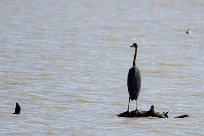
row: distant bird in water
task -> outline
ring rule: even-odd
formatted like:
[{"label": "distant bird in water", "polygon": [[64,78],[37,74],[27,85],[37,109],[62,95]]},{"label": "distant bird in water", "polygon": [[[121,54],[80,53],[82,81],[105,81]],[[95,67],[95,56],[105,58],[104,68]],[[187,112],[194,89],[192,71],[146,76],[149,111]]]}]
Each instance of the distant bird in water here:
[{"label": "distant bird in water", "polygon": [[140,92],[141,84],[141,75],[139,70],[136,66],[137,49],[138,47],[136,43],[133,43],[133,45],[129,46],[135,48],[135,52],[133,61],[133,65],[129,70],[127,82],[128,89],[129,95],[128,111],[127,109],[128,113],[129,111],[129,106],[130,100],[136,100],[136,112],[137,110],[137,100]]},{"label": "distant bird in water", "polygon": [[187,29],[186,32],[186,34],[190,35],[191,34],[192,34],[190,29]]},{"label": "distant bird in water", "polygon": [[19,104],[17,103],[16,102],[15,112],[12,114],[20,114],[21,108]]}]

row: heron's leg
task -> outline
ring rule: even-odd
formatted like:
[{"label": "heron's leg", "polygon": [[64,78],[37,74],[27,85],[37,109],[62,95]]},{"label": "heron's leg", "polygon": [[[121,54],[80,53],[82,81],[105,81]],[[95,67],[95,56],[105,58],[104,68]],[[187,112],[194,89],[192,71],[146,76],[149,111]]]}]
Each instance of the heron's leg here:
[{"label": "heron's leg", "polygon": [[129,113],[129,108],[130,98],[129,96],[128,108],[127,112],[128,111]]},{"label": "heron's leg", "polygon": [[137,108],[137,99],[136,102],[136,111],[138,111]]}]

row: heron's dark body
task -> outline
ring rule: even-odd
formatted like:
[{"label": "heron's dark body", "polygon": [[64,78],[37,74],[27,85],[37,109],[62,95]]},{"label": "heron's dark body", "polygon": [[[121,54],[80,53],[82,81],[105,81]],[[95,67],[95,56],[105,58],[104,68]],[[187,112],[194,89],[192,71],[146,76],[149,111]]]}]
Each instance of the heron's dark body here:
[{"label": "heron's dark body", "polygon": [[129,70],[127,84],[128,88],[129,96],[131,100],[137,100],[140,92],[141,84],[141,75],[139,69],[135,66],[131,67]]}]

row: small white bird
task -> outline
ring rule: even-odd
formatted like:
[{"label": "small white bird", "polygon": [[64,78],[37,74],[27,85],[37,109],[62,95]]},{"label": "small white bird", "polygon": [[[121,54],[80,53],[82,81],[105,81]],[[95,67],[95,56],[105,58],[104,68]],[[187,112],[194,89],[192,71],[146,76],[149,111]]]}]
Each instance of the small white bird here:
[{"label": "small white bird", "polygon": [[191,34],[192,34],[190,29],[189,28],[186,30],[186,34],[190,35]]}]

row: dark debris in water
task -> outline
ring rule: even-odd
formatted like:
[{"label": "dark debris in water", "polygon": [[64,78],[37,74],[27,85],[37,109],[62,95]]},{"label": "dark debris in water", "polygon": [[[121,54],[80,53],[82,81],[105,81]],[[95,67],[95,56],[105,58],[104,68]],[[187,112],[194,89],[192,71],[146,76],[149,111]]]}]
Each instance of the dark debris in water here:
[{"label": "dark debris in water", "polygon": [[168,112],[161,112],[163,113],[159,112],[155,112],[154,110],[154,106],[152,105],[150,109],[149,110],[149,111],[136,110],[129,112],[130,111],[126,111],[115,116],[122,117],[153,117],[164,118],[168,118]]},{"label": "dark debris in water", "polygon": [[[130,118],[137,117],[135,118],[142,117],[151,117],[164,118],[168,118],[168,113],[170,112],[155,112],[154,110],[154,106],[152,105],[150,109],[148,111],[136,110],[130,112],[128,111],[123,112],[115,116],[120,117],[125,117]],[[185,118],[190,116],[186,114],[183,114],[185,115],[181,115],[174,118]]]}]

